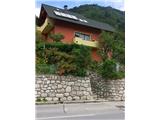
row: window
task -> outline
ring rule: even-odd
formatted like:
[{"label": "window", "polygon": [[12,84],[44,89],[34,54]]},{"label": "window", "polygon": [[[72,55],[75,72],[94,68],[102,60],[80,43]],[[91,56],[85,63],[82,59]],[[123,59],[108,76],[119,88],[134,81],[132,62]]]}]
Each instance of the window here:
[{"label": "window", "polygon": [[75,37],[79,37],[83,39],[84,40],[91,40],[91,39],[90,35],[85,34],[80,32],[75,32]]}]

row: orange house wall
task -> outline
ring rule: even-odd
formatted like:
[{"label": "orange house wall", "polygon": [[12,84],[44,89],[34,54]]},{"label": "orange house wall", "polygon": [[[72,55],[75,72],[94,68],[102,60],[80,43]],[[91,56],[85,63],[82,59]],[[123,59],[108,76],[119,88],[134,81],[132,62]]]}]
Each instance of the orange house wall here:
[{"label": "orange house wall", "polygon": [[[71,43],[69,44],[73,43],[73,41],[74,35],[76,31],[79,32],[80,32],[90,35],[92,40],[98,40],[99,36],[101,32],[102,31],[93,28],[81,26],[82,25],[73,24],[61,21],[55,21],[55,26],[53,30],[51,32],[56,34],[59,33],[63,33],[64,37],[65,38],[61,41],[64,43]],[[97,51],[96,47],[95,49],[94,47],[92,50],[92,58],[97,61],[100,61],[101,60],[100,56],[96,53]]]}]

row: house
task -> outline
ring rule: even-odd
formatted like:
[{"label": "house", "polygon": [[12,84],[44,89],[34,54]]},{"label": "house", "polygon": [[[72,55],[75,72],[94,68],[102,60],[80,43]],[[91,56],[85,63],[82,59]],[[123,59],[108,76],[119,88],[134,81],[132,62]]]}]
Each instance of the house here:
[{"label": "house", "polygon": [[114,32],[114,28],[107,24],[100,22],[95,21],[87,18],[79,14],[67,10],[67,6],[64,6],[64,9],[62,9],[47,5],[43,4],[42,4],[40,13],[39,18],[39,25],[37,28],[37,30],[41,31],[41,32],[45,37],[48,42],[50,42],[51,41],[48,36],[49,33],[57,34],[58,33],[62,33],[64,37],[65,38],[61,41],[64,43],[70,44],[73,43],[92,47],[92,58],[97,61],[101,60],[97,53],[98,45],[98,38],[103,29],[103,31],[112,32],[110,33]]}]

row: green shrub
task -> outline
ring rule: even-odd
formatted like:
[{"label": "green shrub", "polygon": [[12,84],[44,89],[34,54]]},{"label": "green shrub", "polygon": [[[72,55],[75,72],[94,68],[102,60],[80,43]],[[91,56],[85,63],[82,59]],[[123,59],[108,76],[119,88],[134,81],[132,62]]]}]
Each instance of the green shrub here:
[{"label": "green shrub", "polygon": [[107,60],[105,61],[101,64],[101,65],[98,70],[98,73],[107,80],[110,79],[119,79],[124,78],[125,74],[124,76],[124,72],[121,71],[119,72],[116,71],[116,62],[113,60]]},{"label": "green shrub", "polygon": [[47,102],[47,99],[45,98],[42,99],[43,102]]},{"label": "green shrub", "polygon": [[76,70],[73,75],[80,76],[85,76],[86,74],[87,69],[88,69],[91,62],[91,49],[88,47],[84,46],[80,46],[78,47],[73,49],[72,53],[75,57],[74,63],[76,64]]},{"label": "green shrub", "polygon": [[36,73],[39,74],[55,74],[56,73],[56,69],[57,69],[55,65],[39,64],[36,64]]},{"label": "green shrub", "polygon": [[65,38],[64,37],[61,33],[53,34],[54,33],[50,33],[49,36],[52,40],[53,38],[53,41],[59,42],[60,41]]},{"label": "green shrub", "polygon": [[37,97],[36,100],[36,102],[41,102],[41,98]]}]

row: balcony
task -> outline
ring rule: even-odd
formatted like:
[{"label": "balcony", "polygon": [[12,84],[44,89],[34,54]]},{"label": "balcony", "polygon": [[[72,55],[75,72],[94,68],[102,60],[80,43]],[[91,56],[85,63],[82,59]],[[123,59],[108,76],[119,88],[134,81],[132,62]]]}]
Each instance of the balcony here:
[{"label": "balcony", "polygon": [[74,43],[79,45],[90,46],[88,47],[93,47],[97,48],[98,46],[98,42],[97,41],[93,41],[89,40],[91,41],[84,40],[78,37],[75,37],[73,40]]},{"label": "balcony", "polygon": [[42,26],[38,27],[37,26],[37,31],[38,29],[41,33],[46,34],[51,30],[54,26],[53,22],[48,18],[46,18],[45,21]]}]

